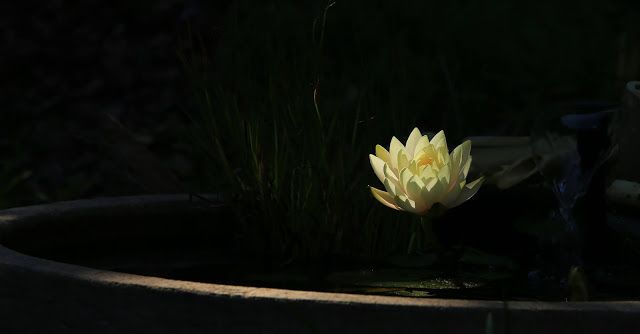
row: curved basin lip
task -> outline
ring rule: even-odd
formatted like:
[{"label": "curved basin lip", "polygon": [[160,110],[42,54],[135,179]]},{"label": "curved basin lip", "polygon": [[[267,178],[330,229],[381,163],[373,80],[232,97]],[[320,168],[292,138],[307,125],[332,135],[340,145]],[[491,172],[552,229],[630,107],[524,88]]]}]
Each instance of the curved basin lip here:
[{"label": "curved basin lip", "polygon": [[267,299],[271,300],[301,302],[312,302],[338,304],[373,304],[380,305],[460,308],[486,309],[490,311],[503,308],[504,303],[499,301],[454,300],[440,299],[422,299],[406,297],[381,296],[294,290],[229,285],[178,280],[124,273],[114,272],[58,262],[34,257],[17,252],[0,245],[0,271],[14,269],[27,270],[41,275],[61,277],[103,285],[127,287],[137,287],[151,290],[225,298]]},{"label": "curved basin lip", "polygon": [[[190,294],[224,298],[244,298],[286,301],[340,304],[357,304],[436,308],[471,309],[489,312],[508,308],[517,310],[534,311],[573,311],[578,310],[601,311],[610,311],[615,310],[640,314],[640,301],[557,302],[448,299],[369,295],[308,291],[228,285],[178,280],[109,271],[53,261],[24,254],[8,248],[0,243],[0,271],[9,270],[19,270],[52,277],[60,277],[103,285],[145,288],[151,290]],[[169,194],[167,195],[153,195],[110,197],[69,201],[0,210],[0,231],[4,225],[20,224],[23,219],[53,212],[61,213],[79,209],[116,207],[170,203],[178,204],[190,200],[187,194]]]},{"label": "curved basin lip", "polygon": [[[108,208],[117,207],[138,207],[150,205],[169,204],[180,204],[192,202],[196,203],[200,202],[205,204],[212,205],[188,194],[180,193],[175,194],[143,195],[102,197],[87,199],[82,199],[56,202],[11,208],[0,210],[0,230],[4,222],[13,223],[17,220],[40,215],[49,214],[60,214],[69,211],[74,211],[88,209]],[[206,195],[199,195],[199,197],[204,197],[214,202],[219,198],[219,195],[211,194]]]}]

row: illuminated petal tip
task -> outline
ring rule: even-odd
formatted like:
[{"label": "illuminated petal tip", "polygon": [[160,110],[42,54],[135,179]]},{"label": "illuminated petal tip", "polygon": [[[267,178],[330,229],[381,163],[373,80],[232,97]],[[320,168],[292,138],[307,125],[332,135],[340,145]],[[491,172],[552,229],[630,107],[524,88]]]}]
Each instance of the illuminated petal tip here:
[{"label": "illuminated petal tip", "polygon": [[469,171],[472,160],[472,158],[473,157],[469,156],[462,166],[462,170],[461,171],[464,179],[466,179],[467,176]]},{"label": "illuminated petal tip", "polygon": [[475,188],[479,188],[484,182],[486,178],[484,177],[486,176],[482,176],[470,183],[468,183],[464,186],[470,189]]},{"label": "illuminated petal tip", "polygon": [[444,131],[440,130],[431,140],[431,145],[438,151],[443,150],[441,151],[445,151],[447,155],[449,154],[449,150],[447,146],[447,138],[444,133]]},{"label": "illuminated petal tip", "polygon": [[408,137],[406,144],[406,150],[410,156],[410,158],[413,158],[415,148],[422,135],[420,131],[417,127],[415,127]]},{"label": "illuminated petal tip", "polygon": [[430,141],[433,145],[434,144],[439,141],[446,137],[445,136],[444,130],[441,130],[437,132]]},{"label": "illuminated petal tip", "polygon": [[470,158],[471,140],[466,140],[466,141],[457,146],[451,153],[450,158],[452,165],[452,174],[457,175],[467,162]]},{"label": "illuminated petal tip", "polygon": [[380,158],[371,154],[369,156],[370,159],[370,163],[373,169],[375,174],[381,182],[384,182],[385,177],[384,170],[386,163]]},{"label": "illuminated petal tip", "polygon": [[470,152],[472,144],[471,140],[466,140],[459,145],[457,146],[459,147],[464,151],[462,152],[467,152],[467,154]]},{"label": "illuminated petal tip", "polygon": [[390,208],[397,210],[401,210],[395,203],[394,198],[393,196],[386,192],[381,190],[374,187],[370,187],[370,190],[374,198],[384,205]]},{"label": "illuminated petal tip", "polygon": [[485,179],[484,177],[481,177],[471,183],[467,183],[463,188],[459,196],[448,208],[452,208],[457,206],[465,202],[473,197],[477,192],[479,190]]},{"label": "illuminated petal tip", "polygon": [[461,146],[462,154],[463,161],[469,158],[470,156],[471,149],[472,145],[472,143],[470,140],[466,140],[459,146]]},{"label": "illuminated petal tip", "polygon": [[390,153],[390,163],[393,168],[396,169],[398,168],[398,162],[397,160],[398,156],[398,152],[403,149],[404,149],[404,145],[394,136],[391,141],[390,144],[389,155]]},{"label": "illuminated petal tip", "polygon": [[394,147],[398,150],[402,148],[404,148],[404,146],[400,140],[399,140],[394,136],[393,136],[390,143],[390,149],[394,149]]},{"label": "illuminated petal tip", "polygon": [[376,145],[375,150],[375,155],[382,160],[387,163],[389,162],[390,158],[389,152],[384,147],[380,145]]}]

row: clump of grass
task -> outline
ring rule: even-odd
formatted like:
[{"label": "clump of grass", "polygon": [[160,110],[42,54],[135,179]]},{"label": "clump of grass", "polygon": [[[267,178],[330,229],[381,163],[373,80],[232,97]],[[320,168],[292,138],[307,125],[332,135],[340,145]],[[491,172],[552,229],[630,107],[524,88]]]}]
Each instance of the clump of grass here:
[{"label": "clump of grass", "polygon": [[[527,135],[529,123],[549,97],[614,96],[616,89],[605,89],[613,80],[605,65],[595,74],[592,63],[611,64],[613,59],[595,51],[587,57],[570,57],[580,49],[560,48],[564,40],[583,41],[587,50],[610,42],[604,33],[596,42],[582,37],[582,27],[547,15],[548,25],[562,26],[563,36],[550,35],[538,26],[537,9],[495,1],[492,6],[417,3],[397,5],[382,1],[353,1],[312,5],[293,1],[271,1],[258,4],[240,0],[232,3],[221,26],[221,40],[210,54],[195,51],[181,54],[195,93],[198,112],[192,113],[195,136],[209,163],[205,175],[206,190],[223,190],[238,210],[242,243],[257,252],[279,260],[316,257],[331,253],[374,255],[406,251],[411,235],[411,217],[388,210],[373,202],[365,186],[376,183],[366,155],[393,135],[407,133],[415,126],[430,130],[445,129],[452,143],[468,135],[486,134]],[[602,19],[589,12],[580,15]],[[501,43],[495,43],[499,31]],[[580,73],[592,73],[587,79]]]},{"label": "clump of grass", "polygon": [[[363,168],[369,171],[365,163],[369,146],[363,143],[361,133],[365,117],[361,105],[356,106],[354,112],[344,113],[333,110],[323,99],[322,56],[322,44],[327,15],[332,3],[328,3],[315,20],[306,45],[301,49],[302,55],[286,54],[290,49],[278,45],[279,41],[273,40],[263,45],[265,66],[237,73],[239,84],[252,84],[258,81],[264,84],[257,87],[225,87],[214,81],[204,59],[183,55],[192,81],[198,89],[196,93],[200,112],[194,115],[193,121],[201,147],[210,159],[212,184],[224,190],[237,209],[244,243],[253,247],[255,251],[279,260],[313,258],[355,247],[351,239],[345,244],[345,234],[354,235],[361,234],[370,240],[373,233],[371,225],[363,222],[371,220],[373,207],[369,200]],[[236,50],[232,57],[252,57],[255,55]],[[249,64],[253,60],[243,59]]]}]

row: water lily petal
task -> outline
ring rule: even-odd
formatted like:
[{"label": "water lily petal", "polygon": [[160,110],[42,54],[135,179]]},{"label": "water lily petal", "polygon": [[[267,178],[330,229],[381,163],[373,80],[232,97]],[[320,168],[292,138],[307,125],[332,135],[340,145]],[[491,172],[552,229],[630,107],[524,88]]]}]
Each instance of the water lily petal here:
[{"label": "water lily petal", "polygon": [[400,183],[406,191],[409,180],[413,177],[413,173],[407,168],[404,168],[400,173]]},{"label": "water lily petal", "polygon": [[413,175],[412,175],[408,181],[407,183],[406,190],[408,197],[416,201],[420,201],[418,200],[423,198],[421,198],[421,192],[424,187],[425,187],[423,182],[417,177]]},{"label": "water lily petal", "polygon": [[379,189],[372,187],[370,187],[371,192],[374,197],[375,198],[381,203],[386,206],[393,209],[400,210],[401,210],[401,208],[395,204],[394,197],[388,193]]},{"label": "water lily petal", "polygon": [[381,182],[384,182],[385,177],[384,172],[384,166],[386,165],[384,161],[378,157],[371,154],[369,155],[370,161],[370,163],[373,169],[375,174]]},{"label": "water lily petal", "polygon": [[420,169],[418,166],[416,161],[412,159],[407,168],[415,175],[419,175],[420,173]]},{"label": "water lily petal", "polygon": [[417,149],[413,159],[416,161],[419,166],[424,166],[429,165],[436,161],[437,159],[437,155],[435,150],[433,146],[429,143],[427,143],[427,145],[419,151]]},{"label": "water lily petal", "polygon": [[416,126],[410,134],[408,138],[405,146],[408,153],[410,159],[413,159],[414,153],[415,148],[422,135],[420,131]]},{"label": "water lily petal", "polygon": [[399,178],[395,171],[394,171],[390,168],[388,164],[385,164],[383,168],[383,172],[386,179],[387,178],[391,179],[395,183],[399,183]]},{"label": "water lily petal", "polygon": [[375,150],[375,155],[379,158],[383,160],[384,162],[389,163],[390,161],[390,155],[388,151],[383,147],[380,145],[376,145]]},{"label": "water lily petal", "polygon": [[[384,166],[383,170],[385,174],[385,179],[384,183],[387,190],[387,191],[393,195],[404,194],[405,192],[404,187],[395,173],[390,173],[390,169],[385,163],[385,168]],[[388,181],[392,187],[388,186],[387,183]]]},{"label": "water lily petal", "polygon": [[459,172],[466,163],[470,156],[471,144],[471,140],[467,140],[462,143],[455,148],[451,154],[452,171],[452,175],[458,175]]},{"label": "water lily petal", "polygon": [[413,212],[413,208],[409,202],[407,197],[405,196],[397,196],[397,194],[394,198],[395,203],[404,211],[406,211]]},{"label": "water lily petal", "polygon": [[389,178],[385,179],[383,183],[387,192],[393,196],[396,196],[397,194],[398,189],[397,184],[388,179]]},{"label": "water lily petal", "polygon": [[401,196],[395,196],[394,200],[398,205],[401,208],[406,211],[414,213],[421,213],[424,209],[424,205],[420,204],[404,195],[399,195]]},{"label": "water lily petal", "polygon": [[412,176],[410,180],[407,183],[407,193],[408,197],[415,200],[420,197],[421,188],[415,180],[415,176]]},{"label": "water lily petal", "polygon": [[481,177],[476,180],[472,182],[467,184],[463,187],[461,192],[457,199],[451,203],[446,207],[451,208],[458,206],[468,200],[475,195],[481,186],[485,179],[484,177]]},{"label": "water lily petal", "polygon": [[416,144],[412,153],[414,160],[418,153],[422,151],[429,146],[431,146],[431,144],[427,135],[425,135],[418,139],[418,140]]},{"label": "water lily petal", "polygon": [[422,200],[430,206],[440,201],[444,194],[445,189],[446,186],[435,177],[426,187],[422,189],[421,194]]},{"label": "water lily petal", "polygon": [[398,170],[398,162],[397,160],[399,151],[403,149],[404,149],[404,145],[394,136],[391,141],[390,144],[389,155],[390,153],[390,164],[393,169]]},{"label": "water lily petal", "polygon": [[469,171],[472,160],[472,158],[470,155],[466,162],[462,168],[461,172],[462,172],[463,177],[465,180],[467,176]]},{"label": "water lily petal", "polygon": [[422,178],[422,181],[425,185],[425,189],[426,187],[427,191],[431,191],[438,183],[439,182],[438,178],[434,176],[435,177]]},{"label": "water lily petal", "polygon": [[443,130],[441,130],[431,139],[430,143],[437,149],[444,148],[445,151],[446,149],[447,155],[449,153],[446,140],[446,137]]},{"label": "water lily petal", "polygon": [[451,176],[452,178],[449,185],[449,191],[454,190],[455,186],[459,184],[461,180],[466,180],[465,166],[467,172],[470,165],[470,157],[471,141],[467,140],[461,144],[456,147],[451,154],[450,163]]},{"label": "water lily petal", "polygon": [[397,167],[399,171],[408,167],[410,162],[409,157],[406,150],[405,149],[401,149],[398,153],[397,161],[398,165]]},{"label": "water lily petal", "polygon": [[464,188],[465,182],[456,182],[452,180],[448,186],[446,192],[446,193],[441,200],[440,203],[449,208],[451,204],[457,201],[461,193],[463,188]]},{"label": "water lily petal", "polygon": [[447,186],[446,190],[447,189],[451,180],[451,171],[449,165],[446,165],[438,171],[438,175],[437,176],[441,183],[448,185]]},{"label": "water lily petal", "polygon": [[[421,171],[420,176],[423,180],[426,179],[435,178],[437,177],[437,173],[436,172],[431,165],[428,165]],[[424,182],[425,184],[428,182]]]},{"label": "water lily petal", "polygon": [[436,165],[437,167],[441,168],[446,165],[449,164],[450,160],[450,156],[448,151],[446,151],[446,147],[441,146],[436,149],[437,154]]}]

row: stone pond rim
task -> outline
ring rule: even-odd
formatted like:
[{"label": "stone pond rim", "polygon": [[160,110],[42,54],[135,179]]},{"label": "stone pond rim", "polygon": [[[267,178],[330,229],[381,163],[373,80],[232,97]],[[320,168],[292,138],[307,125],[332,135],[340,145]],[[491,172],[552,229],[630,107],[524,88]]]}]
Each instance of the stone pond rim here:
[{"label": "stone pond rim", "polygon": [[[183,235],[198,235],[188,246],[214,242],[224,247],[224,238],[208,232],[221,230],[222,224],[216,224],[216,215],[224,216],[224,207],[201,201],[191,201],[187,195],[155,195],[81,200],[18,208],[0,211],[0,333],[332,333],[484,333],[489,313],[493,333],[636,333],[640,327],[640,302],[632,301],[579,303],[426,299],[302,291],[202,283],[122,273],[53,261],[38,255],[57,246],[74,242],[94,252],[125,251],[137,245],[145,247],[154,240],[164,243],[171,238],[178,239]],[[175,222],[181,220],[190,224],[177,229]],[[72,255],[60,253],[56,258],[68,258]],[[173,246],[186,246],[177,241]]]}]

